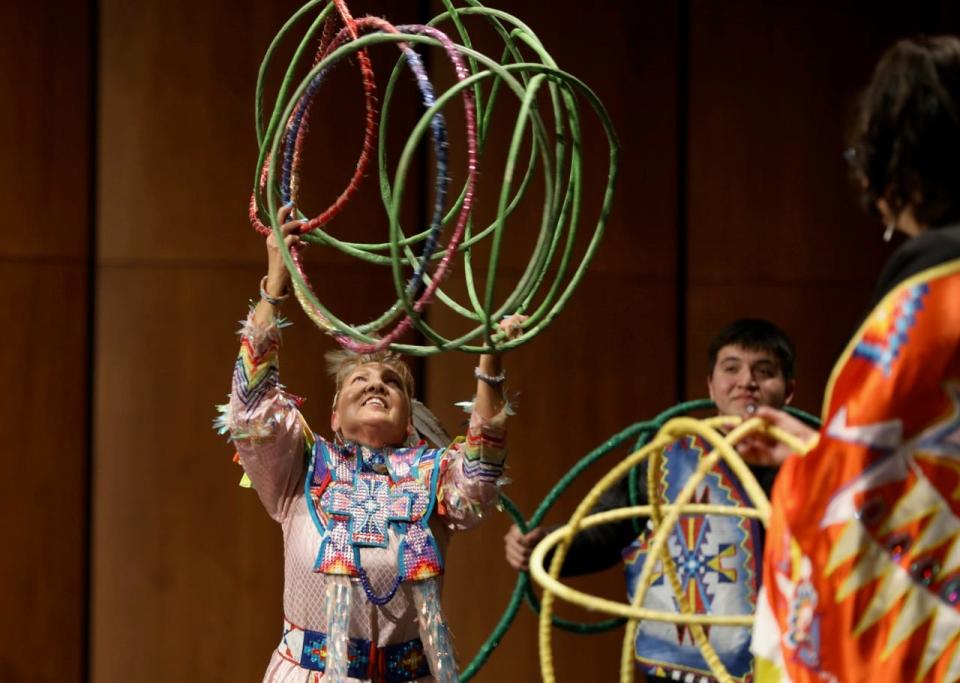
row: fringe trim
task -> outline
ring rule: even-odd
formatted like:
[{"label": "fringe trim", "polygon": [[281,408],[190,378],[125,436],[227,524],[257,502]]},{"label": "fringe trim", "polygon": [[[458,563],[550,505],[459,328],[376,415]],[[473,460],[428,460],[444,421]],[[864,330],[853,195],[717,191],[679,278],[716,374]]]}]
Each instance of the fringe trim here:
[{"label": "fringe trim", "polygon": [[442,614],[438,579],[427,579],[413,584],[413,592],[420,628],[420,635],[429,664],[433,679],[439,683],[458,683],[459,678],[448,627]]},{"label": "fringe trim", "polygon": [[260,348],[264,343],[275,340],[280,343],[282,337],[281,330],[292,325],[289,320],[281,316],[275,318],[265,325],[256,323],[253,318],[255,306],[251,301],[246,319],[238,321],[240,326],[237,332],[238,336],[245,337],[253,344],[255,348]]}]

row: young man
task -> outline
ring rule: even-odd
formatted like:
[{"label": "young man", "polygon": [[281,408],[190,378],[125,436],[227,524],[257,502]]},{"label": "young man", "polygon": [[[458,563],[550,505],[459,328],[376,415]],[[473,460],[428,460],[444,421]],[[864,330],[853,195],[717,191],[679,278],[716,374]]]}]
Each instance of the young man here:
[{"label": "young man", "polygon": [[[668,544],[676,562],[685,594],[691,597],[698,612],[716,614],[752,614],[759,585],[763,532],[759,522],[719,515],[683,515]],[[709,345],[707,388],[719,414],[749,417],[761,406],[780,408],[791,401],[794,391],[794,347],[778,327],[764,320],[741,319],[725,327]],[[633,597],[646,554],[648,534],[637,536],[631,520],[586,529],[576,536],[565,561],[562,576],[572,576],[598,571],[625,562],[629,598]],[[652,680],[713,680],[711,671],[699,652],[688,628],[664,622],[644,621],[638,629],[635,650],[637,665]],[[710,447],[695,437],[687,437],[668,446],[663,453],[662,497],[669,500],[678,493]],[[716,627],[707,630],[711,642],[735,681],[747,681],[752,673],[752,657],[749,652],[750,630],[744,627]],[[696,491],[694,502],[746,506],[751,505],[740,484],[722,462],[710,472]],[[505,537],[505,560],[517,570],[527,570],[531,550],[548,531],[538,527],[523,535],[514,525]],[[663,611],[678,612],[673,590],[659,566],[643,605]],[[593,512],[630,506],[628,481],[625,477],[618,486],[606,492]],[[753,465],[751,469],[769,496],[777,469]],[[642,484],[636,504],[647,504],[646,488]]]}]

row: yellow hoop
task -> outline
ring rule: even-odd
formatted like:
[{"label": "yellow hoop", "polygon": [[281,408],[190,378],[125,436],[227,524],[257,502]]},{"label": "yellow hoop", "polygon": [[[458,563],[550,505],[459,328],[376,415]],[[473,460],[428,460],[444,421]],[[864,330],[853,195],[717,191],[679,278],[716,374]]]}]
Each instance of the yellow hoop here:
[{"label": "yellow hoop", "polygon": [[[690,625],[696,643],[718,681],[728,683],[732,680],[703,631],[703,625],[749,626],[753,621],[753,615],[696,615],[680,587],[675,564],[665,544],[682,514],[714,514],[758,519],[766,526],[770,511],[769,501],[749,468],[736,451],[734,445],[751,433],[765,433],[799,453],[807,451],[808,446],[796,437],[755,417],[743,422],[739,418],[725,416],[699,420],[688,417],[674,418],[664,425],[653,440],[627,457],[600,480],[579,504],[569,522],[546,536],[533,550],[530,560],[530,575],[543,589],[539,622],[539,647],[542,679],[546,683],[555,683],[551,637],[554,596],[588,609],[627,618],[621,661],[621,683],[633,683],[635,670],[633,650],[638,620],[645,619]],[[638,587],[632,605],[588,595],[560,583],[558,578],[572,538],[582,529],[613,521],[649,515],[656,528],[637,583]],[[660,504],[657,483],[660,455],[664,447],[687,435],[696,435],[712,447],[671,504]],[[697,487],[721,458],[739,479],[754,507],[738,507],[689,503]],[[648,476],[649,505],[630,507],[588,515],[601,496],[648,456],[650,460]],[[641,608],[658,556],[682,611],[678,614]],[[544,567],[544,557],[555,548],[549,572]],[[725,437],[716,427],[732,427]]]}]

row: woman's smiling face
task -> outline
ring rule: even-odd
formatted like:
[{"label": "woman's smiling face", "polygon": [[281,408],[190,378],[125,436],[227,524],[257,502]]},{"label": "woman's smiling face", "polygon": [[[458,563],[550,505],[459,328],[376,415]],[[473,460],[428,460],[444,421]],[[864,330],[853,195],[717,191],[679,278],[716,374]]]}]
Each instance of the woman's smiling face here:
[{"label": "woman's smiling face", "polygon": [[405,441],[410,426],[410,404],[401,375],[387,363],[365,363],[358,366],[344,378],[331,419],[331,428],[345,439],[376,448],[399,445]]}]

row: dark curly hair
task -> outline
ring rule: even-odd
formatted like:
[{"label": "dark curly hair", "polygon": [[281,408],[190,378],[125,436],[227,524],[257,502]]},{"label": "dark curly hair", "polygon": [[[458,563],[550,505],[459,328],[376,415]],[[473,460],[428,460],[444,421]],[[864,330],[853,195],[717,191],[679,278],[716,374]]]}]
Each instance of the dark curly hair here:
[{"label": "dark curly hair", "polygon": [[860,99],[859,114],[848,154],[858,179],[863,185],[863,201],[869,210],[874,211],[878,200],[884,198],[895,216],[909,206],[919,223],[932,227],[960,219],[960,119],[957,114],[960,103],[960,40],[952,36],[903,38],[888,49],[876,66],[872,79]]}]

